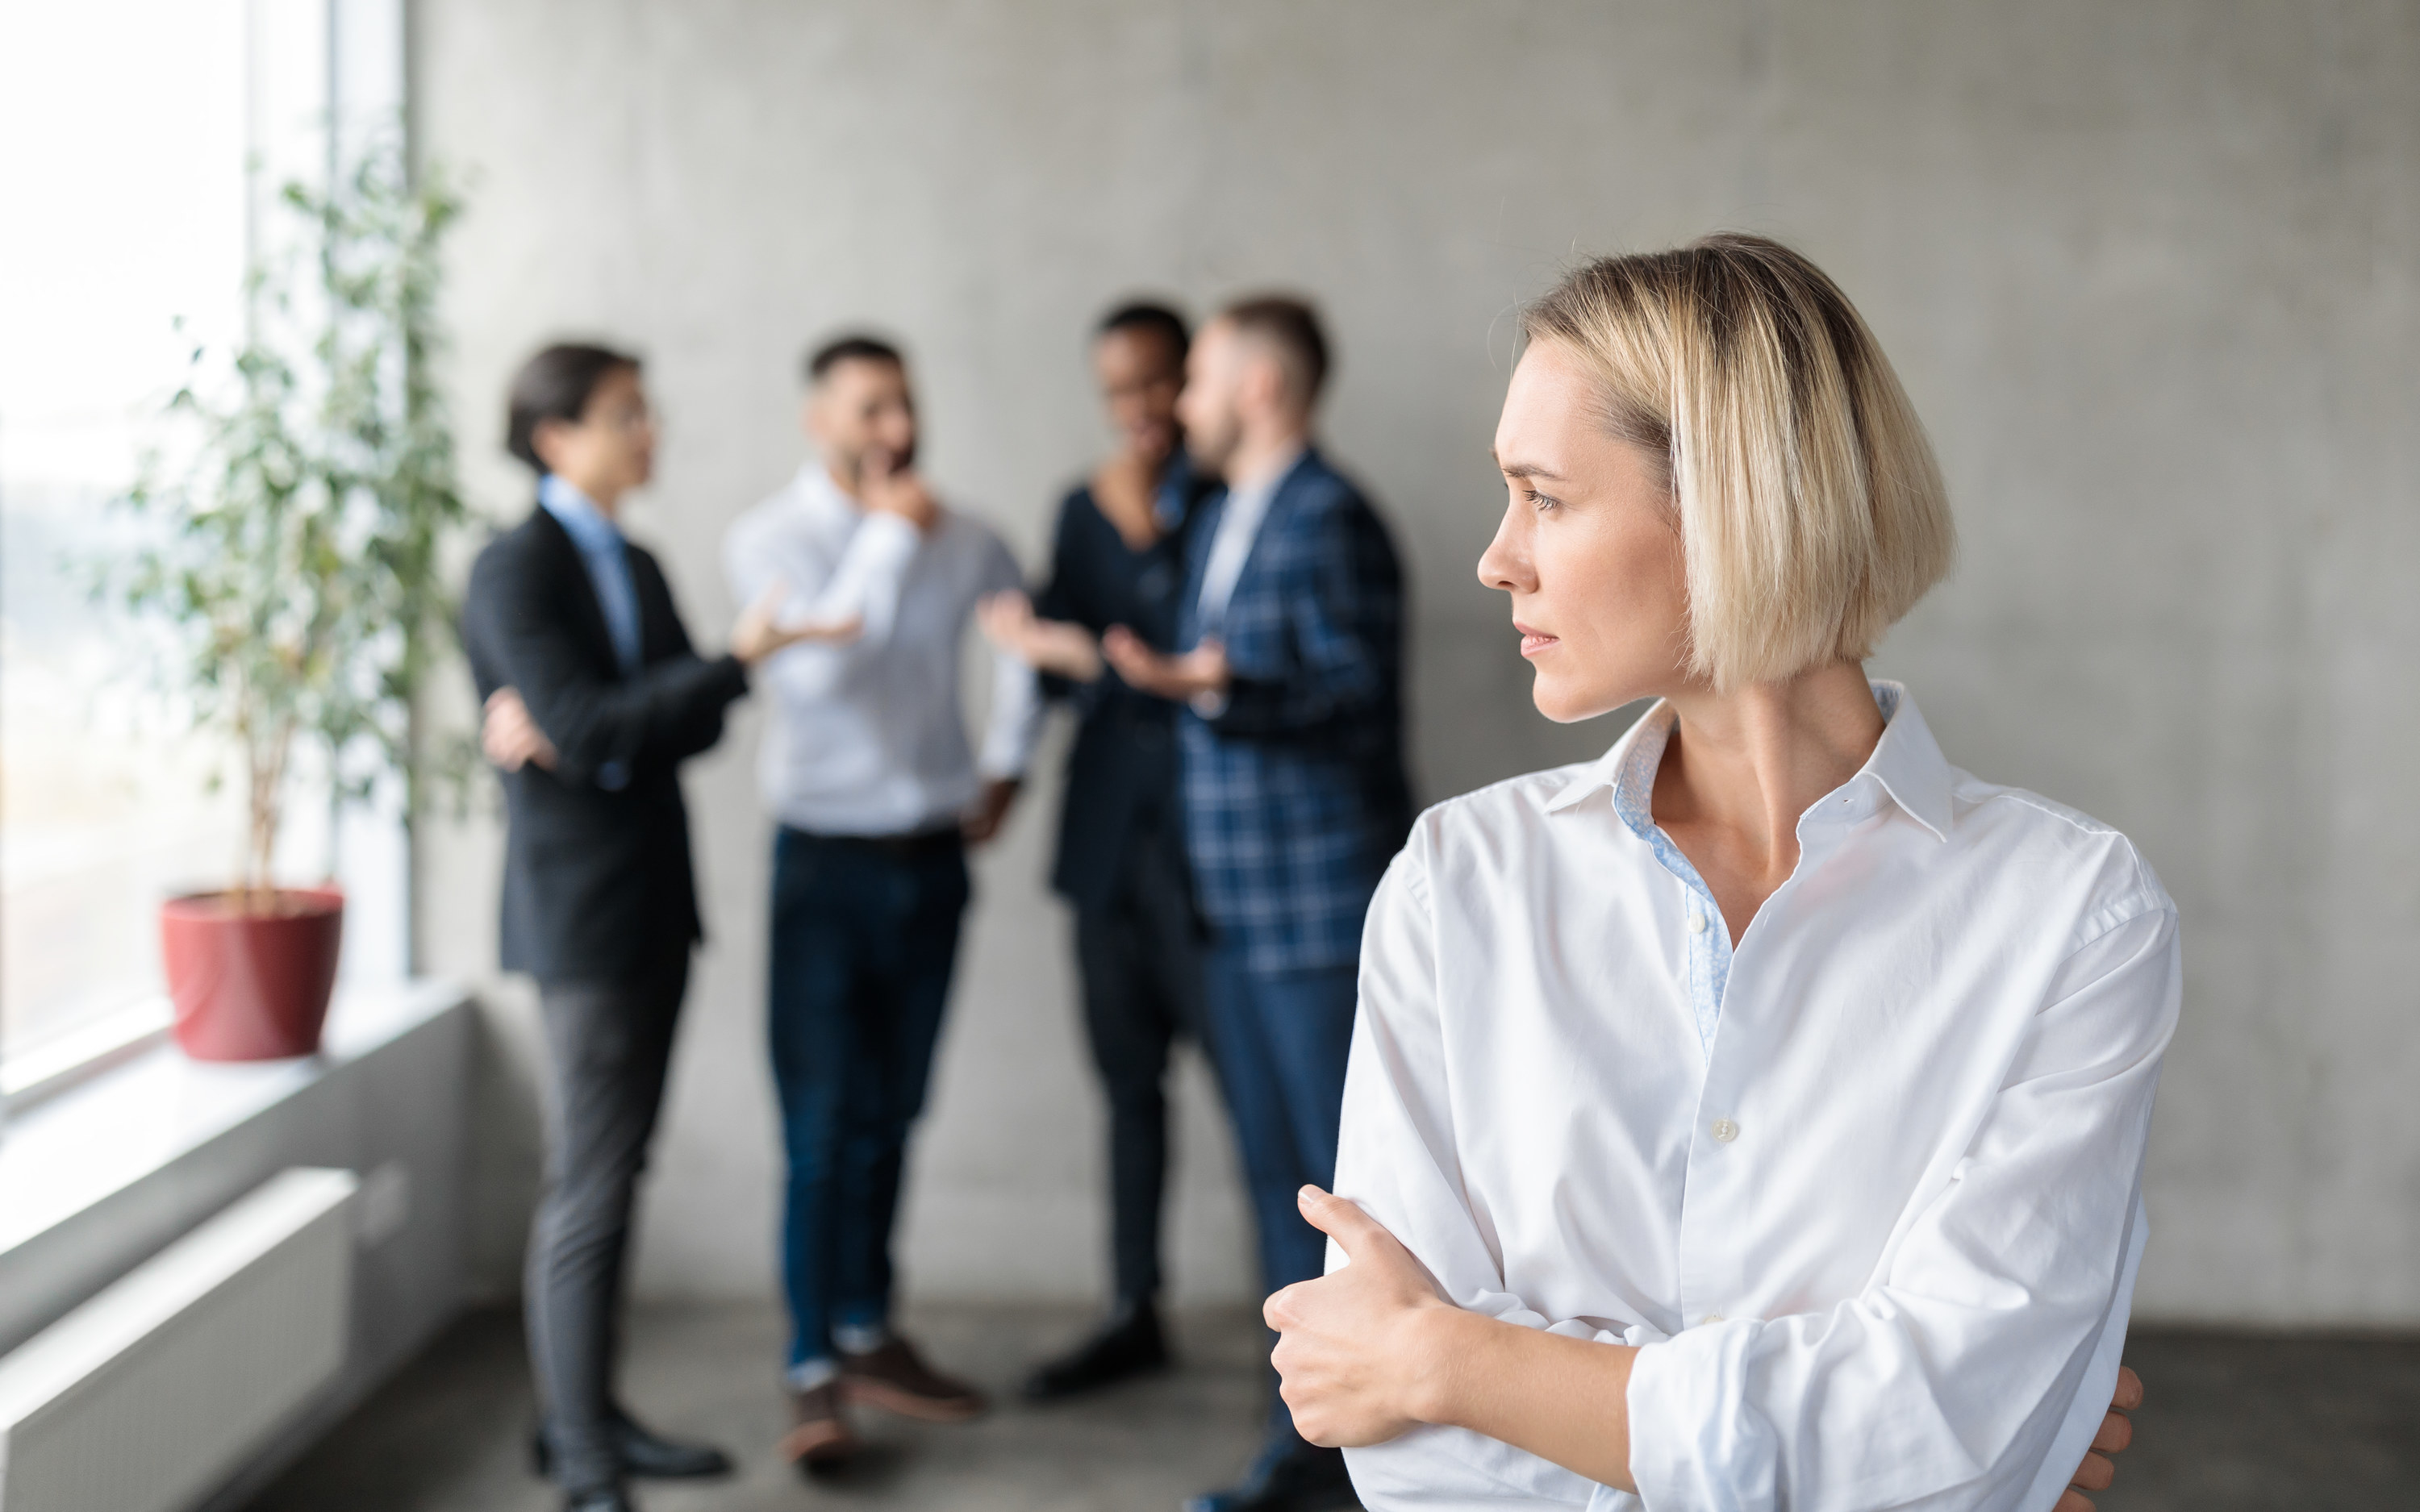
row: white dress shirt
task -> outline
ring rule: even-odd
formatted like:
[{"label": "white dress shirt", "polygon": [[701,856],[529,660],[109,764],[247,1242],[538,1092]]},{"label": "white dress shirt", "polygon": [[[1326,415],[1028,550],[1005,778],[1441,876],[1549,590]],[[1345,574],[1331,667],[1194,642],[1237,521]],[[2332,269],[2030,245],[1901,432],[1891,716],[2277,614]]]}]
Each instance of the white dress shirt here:
[{"label": "white dress shirt", "polygon": [[1600,761],[1514,779],[1429,810],[1379,887],[1367,924],[1336,1184],[1404,1241],[1458,1306],[1562,1335],[1641,1346],[1627,1393],[1636,1499],[1468,1430],[1428,1427],[1346,1458],[1372,1508],[1552,1505],[1665,1509],[2051,1508],[2087,1447],[2112,1393],[2144,1234],[2138,1184],[2157,1072],[2179,1011],[2180,975],[2175,906],[2126,837],[2070,809],[1951,768],[1901,688],[1881,683],[1886,732],[1859,773],[1800,816],[1798,865],[1732,949],[1721,914],[1652,820],[1652,784],[1675,716],[1658,704]]},{"label": "white dress shirt", "polygon": [[789,485],[737,521],[725,536],[725,572],[737,601],[751,604],[777,579],[785,586],[783,618],[862,618],[861,636],[845,644],[800,643],[774,655],[759,675],[774,702],[760,757],[760,779],[768,806],[785,825],[825,835],[906,835],[952,824],[976,796],[979,778],[1020,777],[1030,757],[1041,712],[1032,671],[1014,657],[995,653],[991,707],[979,764],[970,748],[961,707],[959,662],[975,604],[985,594],[1023,585],[1016,562],[996,532],[965,514],[947,510],[930,537],[898,517],[864,511],[819,466],[811,462]]}]

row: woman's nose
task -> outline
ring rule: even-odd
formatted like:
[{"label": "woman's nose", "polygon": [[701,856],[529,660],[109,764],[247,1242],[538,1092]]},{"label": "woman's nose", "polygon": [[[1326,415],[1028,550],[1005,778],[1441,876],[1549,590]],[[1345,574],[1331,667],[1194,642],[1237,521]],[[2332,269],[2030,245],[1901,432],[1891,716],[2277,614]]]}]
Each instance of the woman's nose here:
[{"label": "woman's nose", "polygon": [[1534,587],[1534,574],[1530,569],[1525,544],[1514,539],[1517,529],[1514,511],[1509,509],[1491,543],[1477,563],[1477,577],[1485,587],[1510,593],[1528,591]]}]

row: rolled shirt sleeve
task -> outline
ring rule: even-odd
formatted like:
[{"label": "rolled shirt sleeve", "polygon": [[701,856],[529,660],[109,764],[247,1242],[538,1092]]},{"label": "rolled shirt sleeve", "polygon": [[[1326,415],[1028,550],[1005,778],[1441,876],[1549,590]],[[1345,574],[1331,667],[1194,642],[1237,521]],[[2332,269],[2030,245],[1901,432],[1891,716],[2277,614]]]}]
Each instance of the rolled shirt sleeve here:
[{"label": "rolled shirt sleeve", "polygon": [[923,540],[915,527],[897,516],[873,513],[859,523],[836,559],[824,557],[795,532],[778,535],[750,519],[725,535],[724,573],[737,603],[750,606],[777,582],[783,588],[780,614],[783,622],[860,620],[860,633],[846,641],[796,643],[775,654],[783,682],[805,692],[839,687],[852,663],[885,647],[896,626],[903,588]]},{"label": "rolled shirt sleeve", "polygon": [[1850,1507],[2010,1508],[2047,1512],[2097,1427],[2118,1365],[2103,1333],[2120,1330],[2143,1240],[2139,1183],[2159,1061],[2176,1023],[2180,988],[2176,914],[2148,905],[2077,950],[2059,976],[2067,990],[2041,1010],[2017,1065],[1946,1190],[1913,1219],[1874,1287],[1823,1312],[1702,1325],[1641,1350],[1628,1386],[1632,1472],[1649,1512]]},{"label": "rolled shirt sleeve", "polygon": [[[1662,1336],[1629,1319],[1551,1319],[1505,1288],[1495,1246],[1464,1191],[1449,1088],[1450,1072],[1439,1026],[1438,990],[1421,835],[1395,858],[1374,896],[1365,929],[1360,988],[1342,1120],[1336,1190],[1362,1206],[1422,1262],[1441,1292],[1458,1307],[1527,1327],[1610,1344]],[[1371,1506],[1475,1509],[1537,1502],[1586,1504],[1596,1487],[1573,1471],[1468,1429],[1425,1425],[1384,1444],[1346,1451],[1356,1486]],[[1326,1268],[1332,1273],[1347,1261],[1331,1240]]]},{"label": "rolled shirt sleeve", "polygon": [[[976,765],[981,776],[993,780],[1021,779],[1028,768],[1046,710],[1037,674],[1030,665],[1011,654],[991,648],[993,670],[990,706]],[[980,593],[983,596],[1025,587],[1021,572],[1005,544],[990,536],[980,580]]]}]

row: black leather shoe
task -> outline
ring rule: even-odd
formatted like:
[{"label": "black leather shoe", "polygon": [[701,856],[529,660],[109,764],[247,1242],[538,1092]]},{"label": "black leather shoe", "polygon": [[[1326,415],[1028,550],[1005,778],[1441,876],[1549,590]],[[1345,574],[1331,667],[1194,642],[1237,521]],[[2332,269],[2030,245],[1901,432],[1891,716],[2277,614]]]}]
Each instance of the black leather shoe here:
[{"label": "black leather shoe", "polygon": [[[720,1477],[733,1473],[734,1463],[724,1452],[709,1444],[683,1443],[659,1437],[616,1407],[614,1411],[614,1440],[622,1472],[631,1477],[653,1479],[682,1479]],[[532,1437],[532,1460],[540,1477],[551,1476],[552,1465],[551,1447],[542,1423]]]},{"label": "black leather shoe", "polygon": [[1264,1459],[1238,1485],[1197,1495],[1187,1502],[1186,1512],[1330,1512],[1360,1506],[1340,1450],[1305,1444],[1277,1458]]},{"label": "black leather shoe", "polygon": [[636,1512],[635,1506],[624,1489],[617,1486],[605,1486],[569,1494],[565,1501],[565,1512]]},{"label": "black leather shoe", "polygon": [[1165,1368],[1171,1360],[1154,1304],[1146,1300],[1120,1306],[1099,1331],[1071,1351],[1036,1368],[1022,1385],[1022,1394],[1029,1401],[1041,1402],[1063,1399]]}]

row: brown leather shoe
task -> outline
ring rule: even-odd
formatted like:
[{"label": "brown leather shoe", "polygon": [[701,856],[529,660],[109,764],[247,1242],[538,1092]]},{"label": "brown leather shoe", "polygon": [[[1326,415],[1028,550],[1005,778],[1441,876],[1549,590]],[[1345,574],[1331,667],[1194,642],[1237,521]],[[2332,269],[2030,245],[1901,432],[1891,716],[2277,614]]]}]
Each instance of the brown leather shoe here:
[{"label": "brown leather shoe", "polygon": [[843,1412],[840,1385],[836,1380],[792,1395],[794,1427],[780,1442],[779,1452],[802,1471],[835,1464],[852,1456],[860,1443]]},{"label": "brown leather shoe", "polygon": [[907,1417],[939,1423],[966,1421],[981,1414],[987,1405],[983,1393],[972,1385],[937,1372],[928,1365],[905,1337],[893,1333],[883,1345],[866,1353],[842,1353],[839,1382],[847,1400],[873,1405]]}]

